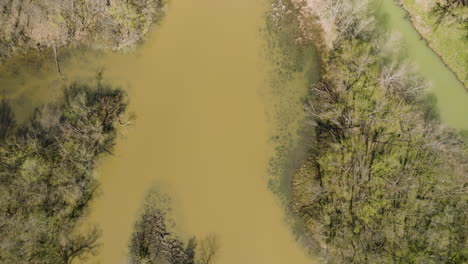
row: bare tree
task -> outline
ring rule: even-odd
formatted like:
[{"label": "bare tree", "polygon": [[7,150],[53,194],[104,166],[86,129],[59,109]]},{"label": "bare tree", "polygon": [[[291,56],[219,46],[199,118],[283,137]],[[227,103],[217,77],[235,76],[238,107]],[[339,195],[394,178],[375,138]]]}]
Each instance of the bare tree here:
[{"label": "bare tree", "polygon": [[65,239],[67,242],[63,252],[64,256],[64,262],[62,263],[71,264],[76,259],[84,260],[90,255],[95,255],[99,246],[97,241],[101,234],[101,231],[95,227],[90,230],[87,234],[69,235]]},{"label": "bare tree", "polygon": [[213,264],[218,254],[219,254],[220,244],[218,237],[214,234],[211,234],[199,242],[199,251],[197,252],[198,258],[197,264]]},{"label": "bare tree", "polygon": [[35,50],[39,51],[49,50],[54,53],[56,68],[63,79],[57,56],[57,50],[63,46],[84,44],[93,47],[117,50],[134,46],[149,30],[152,24],[159,22],[163,16],[166,0],[115,0],[111,1],[105,0],[37,0],[33,1],[11,0],[0,0],[0,51],[0,63],[6,58],[18,51],[26,51]]}]

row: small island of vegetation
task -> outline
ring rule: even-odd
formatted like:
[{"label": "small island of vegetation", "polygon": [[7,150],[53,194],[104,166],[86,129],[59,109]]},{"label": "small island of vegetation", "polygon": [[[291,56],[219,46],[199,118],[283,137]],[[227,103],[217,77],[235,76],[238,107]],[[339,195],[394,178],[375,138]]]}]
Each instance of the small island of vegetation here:
[{"label": "small island of vegetation", "polygon": [[134,264],[156,264],[160,263],[175,264],[213,264],[219,253],[220,246],[219,241],[216,235],[211,234],[200,240],[195,237],[190,238],[187,243],[182,242],[175,234],[172,230],[175,225],[175,220],[171,218],[170,209],[170,197],[161,193],[157,189],[153,188],[148,191],[138,218],[135,224],[130,244],[129,263]]}]

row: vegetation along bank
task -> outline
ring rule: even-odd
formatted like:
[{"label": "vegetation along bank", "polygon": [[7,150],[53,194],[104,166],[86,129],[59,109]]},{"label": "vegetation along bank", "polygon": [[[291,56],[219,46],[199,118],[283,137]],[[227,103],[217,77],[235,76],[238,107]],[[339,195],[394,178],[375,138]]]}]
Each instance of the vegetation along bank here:
[{"label": "vegetation along bank", "polygon": [[[124,114],[127,107],[127,99],[124,91],[103,83],[100,76],[95,85],[76,82],[64,88],[64,95],[56,102],[36,108],[27,122],[17,122],[9,100],[0,101],[0,209],[0,263],[71,263],[76,260],[86,261],[89,256],[97,252],[100,233],[98,227],[87,230],[77,230],[78,223],[87,210],[89,202],[98,190],[98,183],[93,173],[101,157],[112,153],[116,138],[118,126],[125,125]],[[83,46],[89,49],[104,49],[121,50],[133,47],[142,40],[153,24],[159,22],[163,15],[166,0],[101,0],[97,1],[79,0],[62,1],[46,0],[32,1],[0,0],[0,64],[13,57],[33,66],[39,65],[51,55],[61,76],[57,53],[60,48]]]},{"label": "vegetation along bank", "polygon": [[93,173],[101,156],[111,153],[115,141],[117,128],[127,107],[126,96],[123,91],[100,83],[95,86],[74,84],[66,88],[62,102],[40,107],[36,109],[29,122],[22,124],[17,124],[8,102],[4,100],[0,103],[0,235],[0,263],[70,263],[75,259],[84,259],[95,252],[100,231],[96,228],[85,232],[77,232],[75,228],[79,219],[84,213],[98,186]]},{"label": "vegetation along bank", "polygon": [[399,0],[400,5],[405,8],[409,15],[414,26],[427,41],[429,46],[437,53],[446,64],[458,77],[466,88],[468,81],[468,1],[464,0]]},{"label": "vegetation along bank", "polygon": [[444,126],[436,119],[433,107],[423,104],[426,93],[426,81],[409,65],[397,59],[397,49],[376,22],[376,18],[367,1],[357,1],[309,0],[293,2],[295,7],[305,14],[311,14],[306,18],[322,26],[322,35],[327,50],[323,55],[323,67],[321,80],[312,87],[310,99],[306,106],[308,122],[314,129],[309,139],[313,143],[308,160],[297,172],[292,182],[294,210],[302,220],[323,263],[463,263],[467,261],[466,242],[466,230],[468,157],[465,138],[458,132]]},{"label": "vegetation along bank", "polygon": [[132,47],[142,39],[149,30],[152,24],[159,22],[164,14],[165,0],[43,0],[33,1],[11,0],[0,0],[0,64],[8,57],[34,51],[40,52],[46,50],[53,50],[56,56],[58,48],[69,46],[76,46],[82,44],[94,49],[109,48],[116,51]]}]

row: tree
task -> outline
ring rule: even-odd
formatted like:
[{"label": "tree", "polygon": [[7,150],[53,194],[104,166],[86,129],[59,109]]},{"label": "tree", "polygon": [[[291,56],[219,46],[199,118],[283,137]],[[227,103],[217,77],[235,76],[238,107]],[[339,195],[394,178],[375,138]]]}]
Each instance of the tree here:
[{"label": "tree", "polygon": [[179,264],[213,264],[219,252],[220,246],[219,241],[216,235],[211,234],[199,241],[194,237],[190,238],[186,244],[171,230],[170,226],[175,226],[175,222],[170,215],[170,197],[161,193],[154,186],[147,193],[137,220],[135,224],[129,247],[129,262],[133,264],[154,264],[158,263]]},{"label": "tree", "polygon": [[212,234],[210,234],[202,240],[200,241],[199,246],[198,258],[197,264],[210,264],[214,263],[216,258],[219,253],[220,245],[219,241],[216,235]]},{"label": "tree", "polygon": [[466,246],[466,214],[468,207],[466,192],[468,169],[468,159],[465,140],[456,132],[442,126],[435,120],[428,117],[428,110],[418,104],[426,82],[408,66],[387,56],[383,57],[381,42],[369,39],[379,39],[379,31],[369,32],[373,38],[366,38],[351,33],[335,45],[326,61],[321,81],[313,86],[312,97],[306,108],[309,118],[308,122],[315,127],[310,140],[315,143],[307,163],[298,171],[293,182],[294,194],[294,208],[301,217],[311,236],[319,247],[322,258],[327,263],[463,263],[467,261]]},{"label": "tree", "polygon": [[453,23],[465,30],[465,38],[468,38],[468,18],[466,8],[468,5],[468,1],[464,0],[444,0],[440,1],[437,1],[431,10],[431,14],[436,18],[435,22],[435,26],[434,30],[437,30],[438,26],[443,22]]},{"label": "tree", "polygon": [[9,105],[3,101],[1,108],[2,121],[0,127],[2,134],[0,141],[0,221],[0,263],[71,263],[73,259],[86,258],[87,255],[95,253],[97,246],[98,230],[94,229],[87,233],[78,233],[74,232],[78,220],[85,210],[97,187],[97,183],[93,175],[97,160],[103,153],[110,153],[115,142],[117,122],[126,110],[125,92],[102,84],[97,87],[81,84],[74,84],[67,88],[62,102],[38,108],[29,122],[25,124],[15,124]]},{"label": "tree", "polygon": [[76,46],[82,44],[96,48],[107,48],[118,50],[134,46],[146,35],[152,24],[158,23],[162,19],[166,4],[166,0],[41,0],[31,1],[13,0],[0,0],[0,20],[3,24],[0,28],[0,64],[5,59],[13,54],[35,50],[40,51],[53,50],[58,71],[61,73],[57,57],[58,49],[68,45]]},{"label": "tree", "polygon": [[0,102],[0,140],[4,140],[7,136],[8,137],[11,132],[14,128],[15,124],[15,122],[12,110],[10,106],[6,100],[5,99],[1,101]]},{"label": "tree", "polygon": [[168,216],[168,197],[160,194],[155,189],[151,189],[146,196],[142,210],[138,219],[135,225],[130,244],[130,250],[129,257],[130,263],[139,264],[147,263],[150,264],[162,263],[179,264],[193,264],[194,260],[197,243],[195,238],[190,239],[186,246],[169,231],[168,225],[174,224]]}]

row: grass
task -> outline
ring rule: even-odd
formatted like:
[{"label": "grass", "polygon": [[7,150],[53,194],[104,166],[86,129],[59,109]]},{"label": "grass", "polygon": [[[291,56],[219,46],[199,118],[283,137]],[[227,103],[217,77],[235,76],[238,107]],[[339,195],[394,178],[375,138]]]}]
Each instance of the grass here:
[{"label": "grass", "polygon": [[429,45],[442,59],[447,65],[457,76],[463,83],[465,87],[467,87],[468,81],[468,42],[465,38],[465,33],[463,29],[454,24],[444,20],[436,29],[435,26],[435,17],[429,13],[432,5],[426,5],[417,0],[400,0],[400,2],[409,13],[413,24],[423,37],[427,40]]}]

